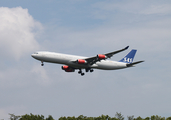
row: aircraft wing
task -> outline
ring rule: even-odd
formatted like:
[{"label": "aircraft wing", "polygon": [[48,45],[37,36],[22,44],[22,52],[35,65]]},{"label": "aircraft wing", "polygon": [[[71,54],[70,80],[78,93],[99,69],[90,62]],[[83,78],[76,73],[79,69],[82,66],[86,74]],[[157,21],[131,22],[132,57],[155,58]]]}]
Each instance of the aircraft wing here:
[{"label": "aircraft wing", "polygon": [[106,59],[111,58],[113,55],[123,51],[127,49],[128,49],[129,46],[128,46],[124,48],[123,49],[112,52],[105,54],[98,54],[97,56],[88,58],[85,59],[88,65],[92,65],[97,62],[103,59],[103,60]]}]

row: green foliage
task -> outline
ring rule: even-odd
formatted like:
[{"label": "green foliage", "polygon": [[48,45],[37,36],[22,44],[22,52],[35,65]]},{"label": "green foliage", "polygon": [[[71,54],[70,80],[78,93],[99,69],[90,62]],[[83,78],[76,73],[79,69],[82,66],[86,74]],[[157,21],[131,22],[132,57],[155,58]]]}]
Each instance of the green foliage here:
[{"label": "green foliage", "polygon": [[67,120],[67,118],[65,117],[61,117],[57,120]]},{"label": "green foliage", "polygon": [[139,117],[133,119],[136,120],[143,120],[143,117],[142,119],[139,115]]},{"label": "green foliage", "polygon": [[169,117],[165,120],[171,120],[171,117]]},{"label": "green foliage", "polygon": [[108,120],[119,120],[115,117],[110,117],[109,115]]},{"label": "green foliage", "polygon": [[109,116],[107,115],[102,115],[98,117],[94,117],[94,120],[108,120]]},{"label": "green foliage", "polygon": [[22,117],[18,120],[44,120],[44,116],[42,115],[34,115],[30,113],[30,115],[26,115],[28,114],[21,116]]},{"label": "green foliage", "polygon": [[120,120],[114,117],[112,118],[107,115],[102,115],[98,117],[89,117],[81,115],[77,117],[66,117],[68,118],[64,117],[60,117],[59,120]]},{"label": "green foliage", "polygon": [[52,116],[50,115],[49,114],[48,118],[44,119],[47,120],[54,120]]},{"label": "green foliage", "polygon": [[83,115],[79,115],[81,116],[78,116],[77,120],[81,120],[85,118]]},{"label": "green foliage", "polygon": [[130,116],[127,116],[128,120],[134,120],[134,115]]},{"label": "green foliage", "polygon": [[[103,113],[101,116],[97,117],[89,117],[81,115],[77,117],[73,116],[74,117],[67,116],[69,117],[61,117],[57,120],[124,120],[124,116],[120,113],[116,112],[115,117],[111,117],[107,115],[103,115]],[[49,114],[48,118],[44,118],[44,116],[42,115],[33,115],[31,112],[30,115],[26,114],[27,115],[17,116],[13,114],[9,114],[10,116],[10,120],[54,120],[54,118],[50,115]],[[134,118],[133,114],[132,116],[127,116],[128,120],[171,120],[171,117],[169,117],[165,119],[165,117],[163,117],[156,115],[152,115],[154,116],[144,118],[144,119],[139,116],[140,117]]]},{"label": "green foliage", "polygon": [[154,114],[152,117],[151,115],[151,120],[165,120],[165,117],[162,117],[157,115],[155,116]]},{"label": "green foliage", "polygon": [[17,116],[13,114],[9,114],[10,116],[10,120],[17,120],[21,117],[19,116]]},{"label": "green foliage", "polygon": [[150,117],[147,117],[143,120],[150,120]]},{"label": "green foliage", "polygon": [[117,116],[115,117],[119,119],[117,120],[124,120],[124,116],[120,113],[116,112],[115,116]]},{"label": "green foliage", "polygon": [[54,120],[52,116],[50,114],[49,117],[45,119],[43,115],[33,115],[31,112],[30,115],[26,114],[27,115],[17,116],[13,115],[15,114],[9,114],[10,116],[10,120]]},{"label": "green foliage", "polygon": [[118,120],[118,118],[114,117],[110,118],[112,117],[109,117],[108,120]]}]

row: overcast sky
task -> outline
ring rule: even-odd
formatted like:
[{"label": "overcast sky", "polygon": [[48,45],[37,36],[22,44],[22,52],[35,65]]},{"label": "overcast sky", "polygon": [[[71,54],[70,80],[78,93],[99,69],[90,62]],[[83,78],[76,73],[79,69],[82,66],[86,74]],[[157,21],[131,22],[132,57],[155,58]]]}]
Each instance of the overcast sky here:
[{"label": "overcast sky", "polygon": [[[8,112],[17,115],[32,114],[41,114],[45,116],[51,115],[56,119],[62,116],[77,116],[81,115],[88,116],[99,116],[103,114],[113,117],[116,112],[120,112],[126,117],[131,115],[145,117],[149,117],[153,115],[157,115],[165,117],[171,116],[171,86],[171,66],[170,62],[171,58],[171,52],[170,48],[171,42],[171,0],[128,0],[105,0],[43,0],[1,0],[0,3],[0,64],[0,119],[5,119],[9,118]],[[80,76],[77,72],[73,73],[67,73],[60,69],[62,65],[46,63],[43,68],[40,62],[30,57],[33,52],[43,50],[91,57],[100,54],[111,52],[126,47],[127,45],[131,46],[128,50],[113,56],[112,60],[118,61],[122,58],[132,49],[138,49],[134,61],[145,60],[145,62],[137,65],[136,67],[121,70],[109,71],[96,70],[92,73],[88,73],[84,76]]]}]

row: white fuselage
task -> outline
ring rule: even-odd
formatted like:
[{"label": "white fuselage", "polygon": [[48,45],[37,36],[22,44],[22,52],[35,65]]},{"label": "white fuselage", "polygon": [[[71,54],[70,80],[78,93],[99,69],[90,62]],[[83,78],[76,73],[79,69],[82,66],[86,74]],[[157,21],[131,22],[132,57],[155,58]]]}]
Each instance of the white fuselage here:
[{"label": "white fuselage", "polygon": [[114,61],[106,60],[102,60],[92,65],[82,64],[80,64],[73,62],[79,59],[85,59],[89,57],[87,57],[72,55],[65,54],[50,52],[38,52],[33,54],[32,53],[32,57],[38,60],[43,62],[47,62],[61,64],[67,65],[77,69],[92,68],[107,70],[113,70],[118,69],[127,68],[127,67],[126,63]]}]

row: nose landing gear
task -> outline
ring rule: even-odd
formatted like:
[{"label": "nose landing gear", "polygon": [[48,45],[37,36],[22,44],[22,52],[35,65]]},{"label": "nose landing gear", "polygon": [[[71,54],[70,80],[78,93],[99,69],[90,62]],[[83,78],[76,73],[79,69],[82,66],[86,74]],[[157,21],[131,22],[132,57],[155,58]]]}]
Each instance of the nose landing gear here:
[{"label": "nose landing gear", "polygon": [[41,66],[44,66],[44,64],[42,60],[41,62]]}]

